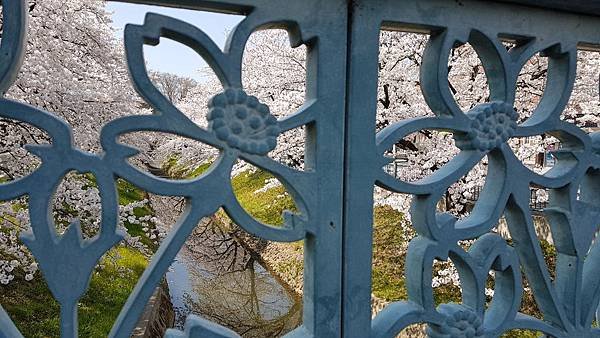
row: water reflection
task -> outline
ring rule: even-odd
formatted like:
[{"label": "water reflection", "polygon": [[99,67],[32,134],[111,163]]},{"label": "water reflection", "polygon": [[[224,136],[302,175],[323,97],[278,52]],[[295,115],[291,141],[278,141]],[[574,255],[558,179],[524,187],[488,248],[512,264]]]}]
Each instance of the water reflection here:
[{"label": "water reflection", "polygon": [[191,313],[196,314],[230,328],[244,337],[277,337],[283,335],[301,324],[301,302],[285,288],[262,266],[254,259],[250,257],[241,268],[233,269],[224,269],[213,262],[205,262],[202,255],[197,254],[184,247],[173,264],[167,275],[172,302],[174,306],[176,315],[176,328],[182,329],[187,315]]}]

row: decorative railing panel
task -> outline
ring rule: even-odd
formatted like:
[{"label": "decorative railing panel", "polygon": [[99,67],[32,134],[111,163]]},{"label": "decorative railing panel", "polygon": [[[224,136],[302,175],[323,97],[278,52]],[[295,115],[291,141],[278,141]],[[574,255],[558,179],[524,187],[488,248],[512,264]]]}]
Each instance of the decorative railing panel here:
[{"label": "decorative railing panel", "polygon": [[[61,305],[61,330],[64,337],[77,336],[77,302],[87,288],[92,271],[101,256],[123,238],[117,229],[116,179],[120,177],[152,193],[186,197],[186,209],[158,250],[124,307],[111,332],[113,337],[129,337],[154,290],[191,232],[203,217],[213,215],[221,206],[245,231],[265,239],[276,241],[295,241],[304,239],[307,251],[305,289],[304,324],[297,332],[311,336],[335,336],[341,329],[341,280],[331,276],[339,276],[341,269],[341,221],[344,112],[346,24],[344,1],[311,1],[299,3],[246,1],[237,3],[184,1],[162,3],[166,5],[185,5],[204,10],[222,10],[248,15],[231,34],[223,52],[206,34],[192,25],[164,15],[148,14],[143,25],[127,25],[124,40],[128,67],[135,89],[156,113],[149,116],[129,116],[112,121],[102,128],[101,143],[104,153],[97,155],[82,152],[73,145],[69,125],[45,111],[6,99],[0,103],[1,116],[25,122],[48,132],[52,139],[51,146],[29,147],[30,151],[39,156],[43,162],[39,169],[23,179],[0,186],[0,199],[9,199],[28,194],[32,233],[23,235],[23,240],[38,260],[42,272],[54,296]],[[297,113],[278,121],[271,115],[270,108],[244,92],[241,80],[242,58],[246,42],[253,32],[267,26],[289,30],[292,45],[306,44],[308,51],[306,102]],[[171,39],[195,50],[216,73],[225,91],[211,99],[208,129],[200,128],[168,101],[150,81],[143,54],[143,45],[157,45],[161,39]],[[174,133],[221,149],[220,156],[206,174],[190,181],[171,181],[146,174],[127,162],[138,151],[118,142],[119,136],[139,131]],[[230,181],[232,167],[239,158],[272,173],[284,184],[295,200],[299,213],[286,215],[284,226],[276,227],[260,223],[244,211],[234,195]],[[100,234],[91,240],[83,240],[78,224],[72,224],[64,235],[57,236],[51,215],[47,213],[54,191],[64,175],[71,170],[91,173],[96,177],[102,200],[102,221]],[[6,90],[18,72],[24,44],[25,0],[3,1],[5,25],[2,41],[2,91]],[[304,171],[290,169],[265,155],[275,147],[279,133],[304,126],[307,131],[307,152]],[[189,317],[184,336],[232,337],[237,335],[224,328]],[[4,314],[0,330],[6,337],[16,337],[20,334]],[[308,9],[317,7],[322,15],[315,16]],[[328,20],[342,13],[340,19]]]},{"label": "decorative railing panel", "polygon": [[[592,182],[597,174],[598,154],[594,144],[595,134],[590,135],[560,118],[573,88],[578,47],[589,48],[598,43],[595,18],[488,2],[452,1],[360,1],[353,4],[350,41],[348,91],[347,133],[364,137],[347,139],[347,165],[345,243],[361,243],[345,247],[344,294],[354,294],[344,300],[344,331],[362,336],[393,337],[409,324],[428,323],[428,335],[435,337],[497,336],[513,328],[539,330],[550,336],[571,337],[597,336],[600,332],[591,326],[598,303],[597,244],[592,241],[599,222],[597,198]],[[391,304],[370,323],[370,313],[360,305],[369,299],[369,275],[364,273],[371,256],[371,243],[365,240],[366,225],[372,224],[371,213],[373,183],[395,192],[413,194],[411,221],[419,236],[410,243],[406,264],[408,300]],[[412,31],[430,34],[421,68],[421,88],[428,105],[436,116],[400,121],[375,134],[375,116],[377,96],[378,37],[381,29]],[[424,129],[451,131],[460,152],[451,161],[428,177],[416,182],[405,182],[392,177],[380,168],[386,150],[407,135]],[[478,105],[467,112],[460,110],[448,86],[448,58],[453,47],[469,42],[483,64],[490,91],[490,103]],[[489,162],[486,182],[471,214],[462,220],[436,210],[437,204],[449,187],[485,156]],[[519,113],[513,109],[517,78],[523,65],[538,51],[548,57],[548,77],[543,97],[534,113],[522,123],[517,123]],[[555,154],[559,162],[543,176],[531,171],[515,155],[506,142],[513,137],[526,137],[546,133],[560,140],[564,148]],[[552,281],[536,235],[529,206],[530,184],[550,189],[550,201],[545,213],[551,225],[554,242],[558,252],[556,278]],[[462,304],[435,305],[431,280],[434,259],[452,261],[458,270],[462,287]],[[521,271],[526,275],[544,321],[518,313],[522,296]],[[491,231],[503,214],[508,222],[513,247]],[[485,284],[490,270],[495,271],[495,292],[491,302],[486,305]],[[476,240],[467,251],[457,243],[462,240]],[[507,49],[502,40],[514,42],[514,47]]]},{"label": "decorative railing panel", "polygon": [[[75,148],[67,123],[40,109],[4,98],[0,102],[0,115],[39,127],[51,136],[52,144],[27,148],[42,159],[42,166],[25,178],[0,185],[0,200],[27,195],[33,232],[21,237],[38,261],[54,297],[61,303],[62,337],[77,337],[77,302],[87,288],[92,270],[101,256],[123,238],[117,229],[116,178],[122,178],[152,193],[186,197],[186,209],[153,258],[114,325],[111,337],[128,337],[160,279],[199,220],[222,207],[237,224],[251,234],[273,241],[305,240],[303,325],[288,335],[302,337],[393,337],[410,324],[427,322],[430,337],[493,337],[513,328],[537,330],[554,337],[600,337],[594,319],[600,296],[600,246],[592,240],[600,222],[600,151],[597,134],[588,134],[560,118],[573,88],[577,48],[592,48],[600,43],[597,17],[484,1],[416,0],[295,1],[273,0],[151,0],[135,2],[247,15],[233,31],[223,52],[201,29],[167,16],[149,13],[143,25],[128,25],[125,30],[125,49],[130,74],[137,92],[156,111],[154,115],[122,117],[107,124],[101,132],[102,155],[87,153]],[[241,68],[244,45],[255,30],[274,27],[288,30],[293,46],[306,45],[308,51],[306,103],[295,114],[277,121],[268,107],[243,91]],[[373,192],[375,184],[394,192],[412,194],[411,221],[419,236],[410,243],[406,267],[408,300],[392,303],[371,321],[371,279]],[[375,123],[377,95],[379,38],[381,28],[430,34],[421,69],[421,87],[427,104],[436,116],[400,121],[377,133]],[[208,129],[196,125],[165,98],[149,79],[143,56],[143,45],[155,45],[162,39],[172,39],[198,52],[217,75],[225,90],[209,102]],[[147,175],[127,162],[138,151],[117,141],[122,134],[149,131],[177,134],[220,149],[220,157],[206,174],[190,181],[172,181]],[[286,215],[284,227],[264,225],[247,214],[236,200],[229,181],[231,169],[239,158],[274,174],[291,193],[300,212]],[[422,129],[451,131],[461,153],[434,174],[417,182],[405,182],[387,173],[385,151],[405,136]],[[102,197],[102,229],[95,238],[84,240],[77,222],[63,235],[57,235],[49,210],[53,193],[65,174],[72,170],[94,174]],[[454,46],[468,42],[475,49],[485,69],[490,89],[490,102],[462,112],[448,88],[448,55]],[[4,0],[4,28],[0,50],[0,89],[6,93],[19,70],[25,42],[25,1]],[[435,208],[445,191],[485,156],[489,158],[488,178],[470,216],[460,220]],[[519,112],[514,109],[516,79],[525,62],[539,51],[549,58],[548,79],[543,98],[532,116],[518,124]],[[562,144],[555,167],[543,175],[532,172],[516,157],[506,142],[511,138],[544,134],[555,136]],[[552,281],[535,233],[530,208],[530,185],[549,189],[550,201],[544,213],[551,225],[554,242],[558,252],[556,278]],[[459,272],[462,285],[462,304],[434,304],[431,269],[434,259],[453,261]],[[268,157],[281,132],[306,126],[306,164],[303,171],[288,168]],[[238,337],[235,333],[197,317],[189,317],[184,332],[169,330],[170,337]],[[526,276],[544,319],[533,318],[518,312],[523,292],[521,272]],[[0,336],[21,336],[5,312],[0,310]],[[503,215],[507,221],[513,245],[491,231]],[[495,271],[495,296],[487,305],[484,290],[489,271]],[[457,243],[462,240],[474,240],[468,251]],[[513,41],[515,46],[507,50],[501,40]]]}]

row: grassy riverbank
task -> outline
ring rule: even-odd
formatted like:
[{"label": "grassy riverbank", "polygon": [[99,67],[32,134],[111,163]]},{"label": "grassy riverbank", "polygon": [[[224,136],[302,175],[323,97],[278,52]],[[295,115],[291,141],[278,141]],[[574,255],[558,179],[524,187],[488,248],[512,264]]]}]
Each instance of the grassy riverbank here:
[{"label": "grassy riverbank", "polygon": [[[147,264],[146,258],[139,252],[133,249],[122,247],[110,251],[102,262],[103,268],[97,270],[92,277],[89,289],[79,302],[79,318],[80,324],[79,333],[80,337],[106,337],[120,310]],[[59,322],[60,306],[53,298],[44,280],[39,277],[29,282],[21,281],[5,286],[0,287],[0,302],[25,337],[60,337]]]},{"label": "grassy riverbank", "polygon": [[[118,314],[148,263],[146,256],[136,249],[128,247],[118,247],[108,252],[103,258],[100,265],[93,274],[89,289],[79,302],[79,335],[83,337],[98,338],[107,336]],[[25,337],[60,337],[59,305],[52,296],[43,277],[39,274],[31,281],[25,281],[22,275],[15,275],[16,281],[5,286],[0,286],[0,302],[16,325]],[[119,180],[118,185],[120,205],[124,205],[147,198],[145,193],[129,183]],[[140,237],[140,241],[153,251],[157,247],[147,236],[139,225],[126,222],[125,225],[130,235]],[[148,205],[134,209],[134,214],[139,217],[153,213]],[[1,261],[10,257],[0,257]]]},{"label": "grassy riverbank", "polygon": [[[295,211],[296,207],[294,202],[285,189],[282,184],[273,184],[275,179],[270,173],[259,169],[253,170],[249,169],[242,172],[232,178],[231,182],[234,193],[239,202],[248,213],[258,220],[266,224],[275,225],[279,225],[283,224],[282,211],[287,210]],[[207,162],[195,167],[191,168],[178,162],[178,158],[174,155],[165,162],[162,169],[168,176],[179,179],[191,179],[200,176],[209,169],[212,163],[211,161]],[[264,189],[266,184],[272,184],[272,188]],[[226,217],[222,210],[219,214],[220,217]]]}]

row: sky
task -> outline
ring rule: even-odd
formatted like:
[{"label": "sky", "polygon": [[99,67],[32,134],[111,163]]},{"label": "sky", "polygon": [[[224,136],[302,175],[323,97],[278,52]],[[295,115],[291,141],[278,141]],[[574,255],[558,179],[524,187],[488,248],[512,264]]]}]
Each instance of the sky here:
[{"label": "sky", "polygon": [[[174,17],[192,24],[201,29],[215,41],[222,49],[226,40],[226,33],[234,28],[243,18],[242,16],[211,13],[154,6],[111,2],[107,2],[106,8],[108,12],[112,13],[113,24],[118,38],[123,39],[123,29],[127,23],[142,24],[146,13],[153,12]],[[190,77],[203,82],[201,70],[207,66],[200,56],[190,49],[178,43],[168,39],[161,39],[159,46],[145,46],[144,53],[149,69]]]}]

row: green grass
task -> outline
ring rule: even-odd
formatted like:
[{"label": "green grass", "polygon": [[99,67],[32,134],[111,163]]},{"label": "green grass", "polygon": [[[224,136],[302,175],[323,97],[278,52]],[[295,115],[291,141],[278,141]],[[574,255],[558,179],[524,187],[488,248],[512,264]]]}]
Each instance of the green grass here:
[{"label": "green grass", "polygon": [[189,167],[183,164],[180,164],[179,161],[180,156],[177,153],[171,156],[162,164],[162,168],[166,174],[170,177],[177,178],[183,178],[189,171]]},{"label": "green grass", "polygon": [[303,275],[303,262],[300,260],[291,260],[279,263],[274,267],[277,272],[283,275],[291,277],[296,280]]},{"label": "green grass", "polygon": [[[292,198],[287,192],[283,185],[272,188],[262,192],[255,192],[265,186],[266,181],[276,178],[268,172],[261,170],[247,170],[232,178],[231,182],[234,193],[240,204],[248,213],[256,219],[266,224],[273,225],[282,225],[284,221],[282,215],[283,211],[287,210],[295,212],[297,208]],[[179,168],[175,171],[183,173],[179,178],[191,179],[199,176],[206,172],[214,162],[208,161],[190,170],[186,169],[171,158],[164,163],[163,169],[167,172],[172,171],[172,168]],[[223,212],[219,212],[219,217],[227,219]],[[225,220],[226,224],[232,221]]]},{"label": "green grass", "polygon": [[[404,214],[386,205],[374,207],[373,232],[372,291],[375,296],[387,301],[407,300],[408,296],[405,281],[405,264],[407,249],[407,244],[416,234]],[[460,302],[460,288],[450,285],[444,285],[434,289],[434,297],[437,303]]]},{"label": "green grass", "polygon": [[0,302],[8,313],[15,324],[25,337],[59,337],[59,317],[60,309],[59,305],[52,296],[44,280],[38,275],[32,282],[24,282],[22,274],[17,273],[15,277],[18,281],[6,286],[0,286]]},{"label": "green grass", "polygon": [[239,202],[248,213],[261,222],[272,225],[282,225],[284,221],[282,215],[284,210],[296,211],[297,209],[293,200],[282,185],[267,190],[263,192],[255,192],[265,186],[266,181],[275,177],[265,171],[259,170],[252,171],[248,170],[241,173],[233,178],[231,182],[235,194]]},{"label": "green grass", "polygon": [[163,161],[161,168],[165,174],[169,177],[176,179],[191,179],[199,176],[207,170],[212,164],[213,160],[207,161],[197,166],[187,163],[181,163],[179,154],[174,154],[168,158],[164,163]]},{"label": "green grass", "polygon": [[407,298],[404,276],[405,250],[405,236],[402,224],[407,222],[402,213],[389,206],[377,206],[374,210],[373,254],[372,292],[379,298],[389,301],[403,299]]},{"label": "green grass", "polygon": [[[147,263],[146,258],[140,253],[132,249],[120,247],[109,252],[113,255],[118,254],[116,260],[103,259],[104,267],[92,276],[89,289],[80,301],[79,310],[80,330],[78,334],[82,337],[106,337],[121,308],[129,295]],[[60,337],[59,324],[59,317],[60,309],[59,305],[52,296],[44,280],[39,277],[30,282],[21,281],[0,287],[0,301],[19,329],[25,337]],[[23,279],[23,275],[15,278]]]},{"label": "green grass", "polygon": [[146,194],[141,190],[132,184],[128,182],[118,178],[117,185],[119,196],[119,205],[125,205],[139,201],[140,201],[146,198]]},{"label": "green grass", "polygon": [[118,255],[115,262],[106,261],[105,268],[101,270],[96,274],[92,278],[89,289],[82,299],[79,307],[80,319],[80,337],[106,337],[121,309],[147,265],[147,258],[137,251],[129,248],[118,248],[116,252]]},{"label": "green grass", "polygon": [[501,337],[510,338],[531,338],[542,337],[544,333],[540,332],[528,330],[527,330],[514,329],[516,330],[511,330],[504,333]]},{"label": "green grass", "polygon": [[213,162],[209,161],[198,166],[192,170],[188,173],[185,174],[184,178],[190,179],[195,178],[201,175],[207,171],[211,166]]}]

